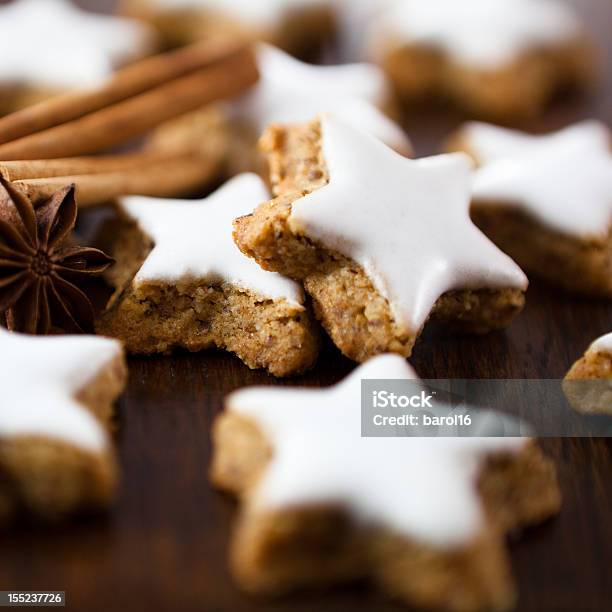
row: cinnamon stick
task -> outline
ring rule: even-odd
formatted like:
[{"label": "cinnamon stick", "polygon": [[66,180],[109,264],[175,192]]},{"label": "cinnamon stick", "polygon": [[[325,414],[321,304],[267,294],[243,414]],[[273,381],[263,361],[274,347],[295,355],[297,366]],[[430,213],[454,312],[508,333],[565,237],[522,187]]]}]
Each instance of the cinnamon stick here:
[{"label": "cinnamon stick", "polygon": [[43,203],[56,191],[63,186],[74,183],[77,189],[77,200],[80,207],[86,207],[107,202],[122,195],[141,195],[155,197],[176,197],[188,195],[193,191],[205,185],[217,176],[223,160],[222,156],[204,156],[188,152],[173,155],[158,162],[132,166],[129,171],[121,170],[92,174],[57,176],[17,180],[13,183],[28,196],[35,205]]},{"label": "cinnamon stick", "polygon": [[[60,105],[58,116],[64,117],[77,114],[78,118],[60,124],[48,114],[46,123],[53,122],[54,126],[0,145],[0,160],[53,159],[94,153],[121,144],[145,133],[161,123],[215,101],[240,94],[257,81],[258,75],[255,57],[251,48],[245,47],[220,58],[216,56],[215,61],[202,68],[145,92],[105,107],[93,93],[95,105],[89,97],[81,108],[70,103],[70,113]],[[11,123],[0,124],[0,130],[4,127],[5,133],[18,133]],[[100,109],[85,115],[81,109],[93,106]],[[107,89],[103,89],[102,99],[106,100]]]},{"label": "cinnamon stick", "polygon": [[219,61],[243,54],[245,44],[229,43],[216,43],[202,42],[171,52],[151,57],[118,71],[110,80],[97,89],[67,93],[10,114],[0,119],[0,145],[79,118],[150,90],[200,69],[210,66]]},{"label": "cinnamon stick", "polygon": [[11,182],[22,180],[48,178],[76,175],[92,175],[124,171],[139,167],[171,160],[176,158],[176,153],[151,150],[130,154],[125,154],[90,157],[81,157],[41,160],[13,160],[0,163],[0,176]]}]

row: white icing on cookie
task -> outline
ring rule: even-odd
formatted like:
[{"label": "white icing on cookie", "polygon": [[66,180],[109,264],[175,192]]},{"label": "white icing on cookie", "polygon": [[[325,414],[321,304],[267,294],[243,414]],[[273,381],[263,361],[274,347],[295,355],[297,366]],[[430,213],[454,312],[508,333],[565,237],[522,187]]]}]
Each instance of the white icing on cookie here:
[{"label": "white icing on cookie", "polygon": [[370,46],[374,54],[388,47],[388,43],[419,45],[441,49],[455,62],[481,69],[497,69],[517,59],[522,53],[535,49],[559,46],[570,42],[582,33],[581,24],[568,5],[556,0],[402,0],[383,13],[375,23]]},{"label": "white icing on cookie", "polygon": [[466,131],[466,144],[469,149],[475,148],[477,157],[482,159],[483,165],[474,175],[473,192],[475,200],[482,202],[499,202],[519,208],[550,228],[565,234],[583,239],[606,240],[612,223],[612,155],[610,151],[611,135],[605,125],[588,120],[547,136],[531,136],[492,126],[473,126]]},{"label": "white icing on cookie", "polygon": [[388,299],[397,323],[410,333],[416,333],[426,321],[434,304],[441,295],[453,289],[512,288],[526,290],[527,280],[520,268],[477,229],[469,218],[470,159],[464,154],[445,155],[413,161],[402,157],[368,134],[353,128],[334,116],[324,114],[321,118],[323,151],[330,178],[329,184],[294,202],[289,220],[292,231],[303,234],[352,259],[361,265],[381,295]]},{"label": "white icing on cookie", "polygon": [[255,421],[271,444],[272,457],[251,501],[256,508],[277,509],[296,506],[340,503],[359,522],[382,525],[430,545],[446,547],[465,543],[478,534],[483,525],[484,519],[476,484],[487,456],[493,453],[516,453],[525,447],[526,439],[457,437],[431,438],[378,438],[361,436],[361,379],[415,379],[415,373],[400,356],[382,355],[371,360],[338,385],[324,390],[257,388],[238,391],[228,398],[228,410]]},{"label": "white icing on cookie", "polygon": [[334,112],[353,125],[361,127],[400,152],[409,153],[411,149],[409,140],[401,128],[378,109],[388,103],[391,97],[386,78],[380,69],[371,64],[354,64],[335,66],[318,66],[306,64],[273,47],[261,44],[257,50],[258,67],[260,72],[260,80],[253,90],[238,102],[228,106],[232,115],[254,124],[260,134],[272,123],[290,124],[307,122],[319,112]]},{"label": "white icing on cookie", "polygon": [[612,333],[603,336],[591,344],[589,351],[596,352],[612,354]]},{"label": "white icing on cookie", "polygon": [[263,181],[256,174],[242,174],[228,182],[216,192],[203,200],[171,200],[136,196],[122,198],[120,205],[124,212],[138,223],[140,229],[154,241],[155,245],[134,279],[136,285],[148,282],[180,283],[196,279],[213,284],[228,283],[256,293],[268,299],[284,299],[302,309],[303,295],[298,284],[276,273],[264,271],[258,264],[241,253],[232,240],[233,219],[250,213],[260,204],[269,199],[270,195]]},{"label": "white icing on cookie", "polygon": [[555,133],[543,135],[534,135],[519,131],[480,122],[469,122],[461,129],[459,139],[476,158],[479,164],[486,164],[506,158],[532,153],[541,150],[546,151],[571,145],[582,144],[583,146],[604,151],[609,150],[612,143],[610,131],[605,124],[596,120],[586,120],[567,127]]},{"label": "white icing on cookie", "polygon": [[40,436],[64,442],[92,452],[102,452],[108,444],[108,437],[103,427],[90,412],[76,400],[76,396],[100,374],[102,370],[122,354],[121,344],[114,340],[91,336],[34,337],[9,332],[0,327],[0,439],[18,436]]},{"label": "white icing on cookie", "polygon": [[292,12],[299,11],[310,8],[316,8],[327,5],[326,0],[154,0],[154,5],[161,9],[170,11],[187,9],[204,10],[224,14],[237,20],[258,27],[273,27],[279,25],[285,17],[290,16]]},{"label": "white icing on cookie", "polygon": [[83,11],[67,0],[17,0],[0,8],[0,84],[21,84],[59,88],[86,87],[95,85],[110,75],[114,68],[145,55],[154,49],[154,34],[147,26],[135,21]]}]

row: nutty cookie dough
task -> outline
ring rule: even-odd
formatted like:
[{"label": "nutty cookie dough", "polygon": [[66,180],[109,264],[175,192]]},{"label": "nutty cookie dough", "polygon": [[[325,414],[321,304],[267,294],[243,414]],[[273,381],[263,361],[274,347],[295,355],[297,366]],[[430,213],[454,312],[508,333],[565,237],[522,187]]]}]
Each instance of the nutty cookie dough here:
[{"label": "nutty cookie dough", "polygon": [[468,218],[470,167],[466,156],[442,156],[415,161],[402,157],[370,135],[348,125],[333,115],[325,115],[310,124],[289,127],[273,126],[263,140],[271,168],[271,180],[277,198],[257,208],[253,214],[236,220],[234,237],[240,249],[266,269],[277,271],[302,282],[312,299],[317,316],[342,353],[358,362],[386,351],[408,356],[429,316],[461,330],[480,333],[505,327],[522,308],[527,281],[520,269],[481,234]]},{"label": "nutty cookie dough", "polygon": [[612,140],[609,129],[598,121],[584,121],[551,134],[535,136],[481,123],[468,123],[450,138],[447,150],[468,152],[479,165],[473,180],[472,217],[476,224],[504,251],[517,261],[528,274],[542,278],[571,292],[606,298],[612,297],[612,156],[610,147]]},{"label": "nutty cookie dough", "polygon": [[406,104],[431,100],[450,101],[471,116],[509,122],[525,120],[539,115],[554,96],[563,90],[584,88],[593,81],[593,52],[584,28],[568,6],[554,0],[452,0],[403,0],[382,11],[372,25],[368,47],[370,56],[383,66]]},{"label": "nutty cookie dough", "polygon": [[455,437],[437,438],[369,438],[361,436],[361,379],[415,378],[411,368],[399,356],[387,355],[370,360],[337,386],[324,390],[261,388],[241,390],[227,398],[226,410],[216,421],[213,432],[214,450],[211,478],[216,485],[240,497],[242,507],[231,545],[231,569],[242,589],[258,595],[277,596],[296,589],[324,587],[366,578],[386,593],[412,606],[453,610],[510,609],[516,600],[504,543],[504,534],[547,519],[560,509],[560,495],[553,466],[531,439]]},{"label": "nutty cookie dough", "polygon": [[179,346],[194,352],[215,346],[233,352],[252,368],[265,368],[277,377],[300,373],[313,365],[318,353],[317,330],[305,306],[301,288],[295,283],[277,274],[264,271],[242,254],[232,241],[232,219],[250,210],[269,197],[266,187],[256,175],[245,174],[231,180],[213,195],[201,201],[179,201],[134,197],[124,198],[117,206],[127,222],[118,234],[113,254],[118,261],[109,279],[118,289],[96,326],[99,332],[123,340],[129,353],[168,353]]},{"label": "nutty cookie dough", "polygon": [[35,337],[9,332],[0,327],[0,364],[2,395],[0,414],[0,525],[18,516],[50,521],[55,521],[77,512],[104,509],[111,503],[116,483],[116,467],[107,429],[113,415],[113,404],[125,385],[127,374],[121,346],[118,342],[91,336]]}]

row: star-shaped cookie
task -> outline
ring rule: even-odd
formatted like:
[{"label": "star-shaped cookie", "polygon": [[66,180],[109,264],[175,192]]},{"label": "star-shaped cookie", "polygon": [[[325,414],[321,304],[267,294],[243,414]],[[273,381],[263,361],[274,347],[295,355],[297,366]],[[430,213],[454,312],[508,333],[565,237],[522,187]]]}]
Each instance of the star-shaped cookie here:
[{"label": "star-shaped cookie", "polygon": [[115,68],[149,53],[154,49],[155,37],[148,27],[136,21],[84,11],[68,0],[17,0],[0,8],[0,86],[22,85],[57,90],[94,86],[110,75]]},{"label": "star-shaped cookie", "polygon": [[612,297],[612,136],[607,126],[595,121],[585,121],[548,135],[534,136],[484,124],[468,124],[451,139],[449,148],[469,152],[481,164],[473,179],[473,217],[479,226],[504,250],[531,274],[542,277],[572,291]]},{"label": "star-shaped cookie", "polygon": [[392,595],[417,606],[452,609],[504,609],[514,600],[503,542],[504,532],[545,519],[559,509],[559,494],[552,465],[529,439],[452,437],[438,438],[368,438],[361,435],[361,381],[365,379],[412,379],[416,375],[400,356],[384,355],[371,360],[338,385],[326,390],[256,388],[242,390],[228,396],[225,412],[218,419],[213,430],[214,452],[211,476],[215,484],[240,496],[243,506],[231,549],[232,570],[241,587],[257,594],[275,595],[299,587],[321,586],[367,577]]},{"label": "star-shaped cookie", "polygon": [[234,237],[241,249],[266,269],[275,270],[301,281],[312,299],[318,317],[338,347],[349,357],[361,361],[382,352],[396,352],[407,356],[430,315],[471,331],[482,332],[505,326],[522,307],[527,281],[521,270],[474,226],[469,217],[471,163],[465,155],[447,155],[413,161],[397,154],[373,136],[352,127],[334,115],[325,115],[309,125],[272,128],[267,137],[272,181],[280,197],[259,207],[252,215],[236,220]]},{"label": "star-shaped cookie", "polygon": [[473,121],[466,123],[448,139],[446,149],[452,151],[467,151],[480,167],[507,158],[520,156],[526,153],[547,152],[567,146],[583,146],[589,149],[605,151],[610,149],[611,140],[610,131],[602,122],[595,120],[585,120],[549,134],[536,135],[483,122]]},{"label": "star-shaped cookie", "polygon": [[115,465],[108,437],[107,426],[112,417],[112,404],[125,385],[126,372],[121,345],[115,341],[91,336],[37,337],[12,333],[0,328],[0,385],[2,392],[0,411],[0,511],[0,523],[9,519],[18,512],[49,520],[53,520],[75,511],[105,507],[111,499],[116,480]]},{"label": "star-shaped cookie", "polygon": [[451,100],[472,114],[510,120],[532,116],[538,113],[556,92],[569,85],[578,86],[590,81],[592,74],[591,50],[582,24],[568,4],[554,0],[427,0],[405,0],[394,3],[374,20],[370,34],[369,53],[384,66],[406,101],[432,96]]},{"label": "star-shaped cookie", "polygon": [[381,111],[391,102],[391,92],[384,73],[377,67],[371,64],[350,64],[334,66],[317,66],[304,63],[269,45],[260,44],[257,49],[257,60],[261,79],[253,90],[229,109],[232,117],[249,125],[259,137],[270,124],[277,123],[289,124],[307,122],[319,112],[333,112],[343,117],[347,122],[373,134],[401,153],[408,154],[411,150],[410,142],[402,129]]},{"label": "star-shaped cookie", "polygon": [[120,213],[131,223],[119,233],[115,247],[117,262],[114,279],[119,290],[97,327],[101,332],[122,339],[128,351],[135,353],[169,352],[177,346],[196,351],[215,346],[235,353],[251,368],[266,368],[275,375],[293,374],[311,366],[316,356],[318,345],[315,331],[305,306],[301,286],[275,273],[267,272],[243,255],[232,241],[232,222],[235,217],[248,212],[270,196],[265,185],[255,174],[243,174],[231,180],[212,195],[202,200],[167,200],[143,197],[126,197],[119,204]]},{"label": "star-shaped cookie", "polygon": [[383,13],[378,27],[392,29],[393,33],[412,44],[424,44],[441,48],[457,62],[486,68],[502,66],[516,59],[528,47],[549,45],[575,36],[580,30],[580,24],[568,8],[553,0],[465,0],[462,6],[453,0],[431,0],[426,3],[415,0],[402,0]]}]

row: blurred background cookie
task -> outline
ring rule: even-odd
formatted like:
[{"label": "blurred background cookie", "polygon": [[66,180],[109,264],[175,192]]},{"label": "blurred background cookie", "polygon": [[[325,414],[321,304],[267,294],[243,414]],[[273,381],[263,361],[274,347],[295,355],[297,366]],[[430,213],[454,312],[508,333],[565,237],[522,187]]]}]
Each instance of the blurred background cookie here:
[{"label": "blurred background cookie", "polygon": [[401,602],[417,608],[460,611],[511,610],[515,599],[503,535],[543,521],[560,511],[560,494],[553,465],[531,439],[490,437],[380,438],[361,435],[361,388],[363,379],[415,380],[416,374],[403,358],[395,355],[380,355],[359,368],[332,388],[322,389],[252,387],[230,394],[212,429],[214,451],[210,473],[214,485],[238,496],[242,508],[234,530],[230,552],[231,570],[240,587],[252,595],[273,596],[307,588],[327,587],[364,579]]},{"label": "blurred background cookie", "polygon": [[503,250],[509,254],[530,274],[544,279],[574,293],[611,298],[612,294],[612,158],[611,149],[612,137],[606,125],[597,121],[583,121],[554,133],[536,136],[481,123],[469,123],[452,136],[447,149],[467,151],[480,164],[473,178],[473,199],[471,213],[476,224]]},{"label": "blurred background cookie", "polygon": [[151,28],[138,21],[85,11],[68,0],[15,0],[8,4],[0,6],[0,114],[7,113],[66,91],[98,85],[117,68],[150,54],[157,49],[157,36]]},{"label": "blurred background cookie", "polygon": [[334,11],[329,0],[267,0],[263,1],[243,0],[120,0],[119,9],[123,14],[140,18],[151,23],[161,34],[167,46],[176,46],[204,39],[223,39],[239,37],[268,41],[300,57],[317,57],[325,44],[331,40],[335,29]]},{"label": "blurred background cookie", "polygon": [[109,434],[113,413],[113,403],[125,387],[127,376],[122,347],[118,342],[93,336],[40,338],[9,332],[0,327],[0,371],[2,375],[2,408],[0,412],[0,524],[19,517],[55,521],[79,511],[105,509],[111,504],[117,481],[117,471]]},{"label": "blurred background cookie", "polygon": [[440,101],[454,105],[470,115],[505,122],[512,122],[539,115],[558,92],[570,88],[582,88],[591,82],[593,75],[593,55],[588,35],[577,17],[566,4],[552,0],[429,0],[404,0],[381,12],[368,33],[367,53],[384,67],[405,103]]},{"label": "blurred background cookie", "polygon": [[366,63],[331,65],[324,66],[305,63],[294,58],[275,47],[260,43],[256,47],[255,54],[260,81],[244,95],[200,110],[163,124],[151,135],[150,144],[153,148],[182,148],[192,146],[197,142],[199,147],[206,146],[208,154],[225,161],[217,177],[229,178],[242,172],[258,172],[267,182],[268,172],[266,160],[259,150],[258,142],[268,126],[275,123],[289,124],[307,122],[319,112],[334,112],[356,127],[366,130],[403,155],[412,155],[412,148],[409,138],[401,127],[393,118],[397,111],[392,89],[384,73],[375,65]]},{"label": "blurred background cookie", "polygon": [[568,400],[576,411],[591,414],[612,414],[612,333],[608,333],[594,341],[580,359],[574,363],[563,382],[563,389]]}]

